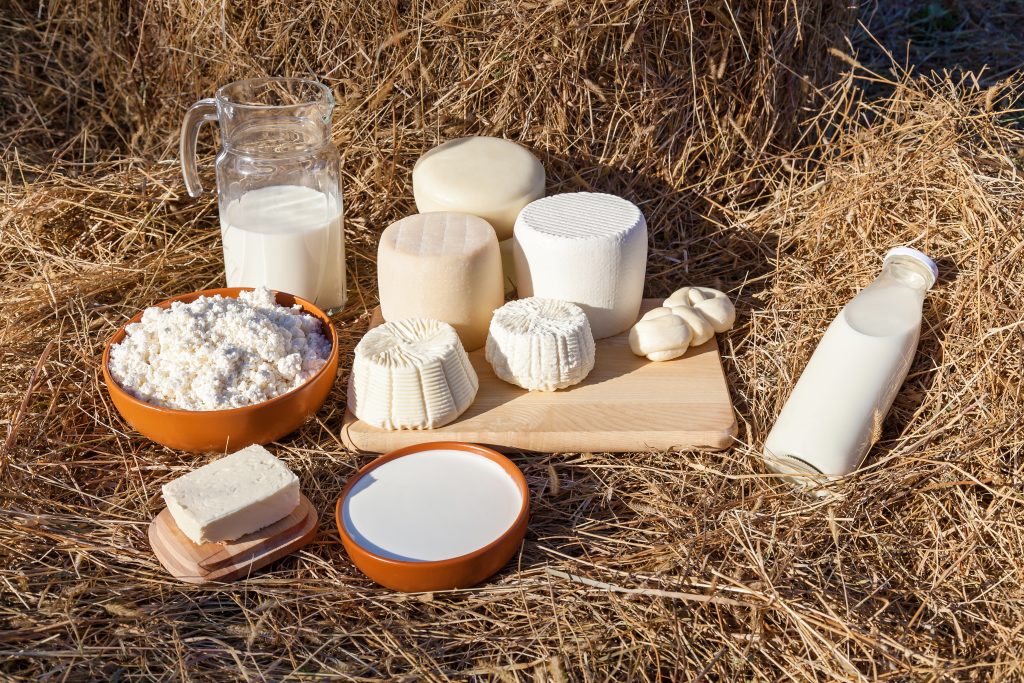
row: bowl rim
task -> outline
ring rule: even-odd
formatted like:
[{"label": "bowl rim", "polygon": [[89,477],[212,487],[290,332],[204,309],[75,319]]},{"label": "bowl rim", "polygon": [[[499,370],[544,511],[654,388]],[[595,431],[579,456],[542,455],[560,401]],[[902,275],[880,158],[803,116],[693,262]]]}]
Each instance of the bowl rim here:
[{"label": "bowl rim", "polygon": [[[525,477],[519,467],[503,454],[480,444],[450,441],[439,441],[410,445],[391,451],[378,457],[362,467],[349,480],[340,493],[335,506],[335,522],[344,545],[353,545],[375,561],[397,570],[414,572],[449,568],[476,560],[494,551],[521,527],[524,536],[530,511],[530,492]],[[522,504],[515,520],[493,541],[482,547],[465,554],[446,559],[421,561],[400,560],[383,556],[363,546],[348,533],[342,518],[342,504],[356,483],[374,469],[393,460],[416,453],[431,450],[459,450],[487,458],[499,465],[516,483],[522,496]]]},{"label": "bowl rim", "polygon": [[119,327],[106,343],[102,356],[101,369],[108,391],[115,392],[128,401],[142,408],[166,415],[193,416],[199,415],[210,416],[238,413],[268,406],[285,400],[309,386],[337,365],[339,353],[338,345],[339,341],[337,332],[329,316],[313,303],[296,295],[276,290],[270,289],[276,300],[281,296],[291,297],[302,309],[306,313],[315,316],[328,331],[328,337],[331,343],[331,351],[322,367],[315,373],[300,385],[282,394],[261,402],[233,408],[206,410],[188,410],[158,406],[136,397],[118,383],[109,370],[110,351],[115,343],[120,343],[127,336],[126,327],[139,321],[148,308],[169,308],[174,302],[181,301],[191,302],[203,296],[212,297],[218,295],[224,298],[237,298],[242,291],[255,291],[255,287],[223,287],[189,292],[166,299],[143,309]]}]

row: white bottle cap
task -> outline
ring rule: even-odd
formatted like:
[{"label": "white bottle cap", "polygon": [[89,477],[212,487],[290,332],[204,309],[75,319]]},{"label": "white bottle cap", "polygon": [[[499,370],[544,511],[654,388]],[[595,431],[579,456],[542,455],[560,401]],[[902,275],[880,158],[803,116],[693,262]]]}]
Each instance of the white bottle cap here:
[{"label": "white bottle cap", "polygon": [[922,252],[914,248],[903,246],[891,248],[885,255],[883,262],[883,268],[891,259],[903,256],[913,258],[927,267],[932,276],[929,288],[934,285],[938,277],[938,269],[936,264],[932,259]]}]

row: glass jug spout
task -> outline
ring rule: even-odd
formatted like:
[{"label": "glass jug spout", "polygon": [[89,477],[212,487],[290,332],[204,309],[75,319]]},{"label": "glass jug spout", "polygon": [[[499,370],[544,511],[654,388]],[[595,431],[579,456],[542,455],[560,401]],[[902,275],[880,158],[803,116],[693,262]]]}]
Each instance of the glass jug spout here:
[{"label": "glass jug spout", "polygon": [[220,124],[222,148],[246,156],[272,159],[300,155],[316,150],[330,142],[331,117],[336,103],[329,87],[316,81],[299,78],[256,78],[232,82],[219,88],[214,97],[198,101],[186,112],[180,135],[179,151],[185,185],[191,197],[198,197],[203,191],[197,168],[196,151],[198,136],[203,124],[216,120]]},{"label": "glass jug spout", "polygon": [[329,142],[331,117],[335,104],[332,92],[326,85],[311,80],[292,78],[263,78],[238,81],[222,86],[216,93],[223,147],[242,153],[273,156],[301,153]]}]

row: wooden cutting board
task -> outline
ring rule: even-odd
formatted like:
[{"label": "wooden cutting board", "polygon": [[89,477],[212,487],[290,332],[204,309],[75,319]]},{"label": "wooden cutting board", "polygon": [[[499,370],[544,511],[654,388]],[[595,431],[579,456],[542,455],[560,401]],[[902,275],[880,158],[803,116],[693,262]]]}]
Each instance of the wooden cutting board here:
[{"label": "wooden cutting board", "polygon": [[[572,452],[622,452],[697,447],[719,450],[732,445],[737,426],[715,338],[675,360],[655,363],[634,355],[628,347],[628,333],[598,341],[595,367],[583,383],[556,392],[529,392],[496,378],[482,348],[468,354],[481,385],[473,405],[453,423],[433,430],[386,431],[363,423],[347,410],[341,432],[342,441],[349,449],[380,454],[409,445],[440,441],[474,442],[506,451]],[[641,314],[660,305],[661,299],[644,299]],[[376,309],[370,328],[384,322]]]},{"label": "wooden cutting board", "polygon": [[318,516],[310,501],[301,495],[299,506],[287,517],[265,528],[231,542],[196,544],[181,532],[167,508],[158,514],[149,527],[149,540],[154,551],[163,566],[175,577],[190,583],[224,582],[247,576],[258,569],[306,545],[316,533]]}]

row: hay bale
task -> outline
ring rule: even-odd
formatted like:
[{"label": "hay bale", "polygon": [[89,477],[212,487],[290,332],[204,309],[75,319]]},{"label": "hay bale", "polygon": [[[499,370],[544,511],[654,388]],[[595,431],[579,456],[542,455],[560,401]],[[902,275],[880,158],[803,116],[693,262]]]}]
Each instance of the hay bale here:
[{"label": "hay bale", "polygon": [[[732,71],[688,71],[690,43],[665,27],[705,26],[706,14],[672,12],[673,5],[556,7],[466,6],[423,22],[424,31],[403,35],[405,16],[364,2],[332,12],[311,4],[285,25],[276,5],[81,2],[48,4],[55,15],[38,17],[28,4],[5,15],[0,52],[15,67],[3,73],[5,97],[4,210],[0,214],[0,422],[0,678],[149,679],[171,675],[212,680],[301,678],[566,680],[995,679],[1020,672],[1024,551],[1021,288],[1024,277],[1024,189],[1019,170],[1024,138],[1014,122],[1020,79],[986,91],[970,79],[889,83],[887,99],[863,102],[855,80],[846,78],[814,116],[830,139],[777,157],[757,153],[785,138],[782,91],[758,89],[785,79],[764,50]],[[145,524],[162,507],[159,486],[206,459],[162,449],[129,432],[108,401],[97,376],[102,343],[125,318],[156,299],[219,282],[221,265],[213,202],[183,199],[172,143],[182,106],[227,77],[256,72],[249,54],[261,54],[263,68],[305,70],[330,53],[344,101],[335,132],[349,156],[346,192],[354,299],[337,321],[346,358],[363,330],[374,295],[373,246],[382,225],[411,208],[407,168],[421,147],[460,131],[516,134],[540,149],[559,188],[590,186],[630,193],[658,224],[650,268],[655,293],[686,282],[716,284],[738,297],[741,320],[723,340],[728,376],[741,423],[740,445],[728,453],[516,454],[533,492],[534,514],[521,557],[486,586],[445,595],[400,596],[372,585],[348,563],[326,519],[313,545],[241,585],[190,587],[169,580],[148,550]],[[877,272],[879,254],[908,241],[937,257],[944,274],[928,301],[920,353],[866,470],[840,485],[830,500],[805,499],[765,474],[756,451],[828,318]],[[343,379],[317,418],[273,449],[301,476],[306,494],[322,512],[365,458],[346,452],[335,439],[344,406]],[[813,23],[796,2],[748,9],[735,17],[748,50],[767,44],[754,27],[776,27],[777,45],[807,45]],[[342,46],[300,41],[328,20],[348,37]],[[502,38],[516,33],[544,37],[554,62]],[[221,6],[237,34],[251,37],[236,49],[219,28]],[[764,108],[765,121],[743,120],[741,103]],[[437,87],[426,86],[410,55],[421,56]],[[577,85],[553,97],[553,78]],[[746,182],[737,169],[757,169],[758,183]],[[798,15],[807,24],[801,43],[793,32]]]},{"label": "hay bale", "polygon": [[[685,191],[689,202],[711,185],[736,191],[755,170],[763,151],[792,141],[809,94],[831,75],[828,48],[839,43],[853,18],[844,0],[762,0],[735,8],[715,0],[681,5],[675,1],[590,3],[484,2],[381,3],[341,1],[299,3],[195,3],[166,0],[142,3],[85,0],[40,7],[36,2],[15,2],[0,48],[14,66],[0,77],[11,97],[4,118],[21,152],[44,164],[55,158],[87,163],[116,154],[149,161],[172,157],[184,108],[232,79],[251,76],[304,75],[322,79],[336,89],[340,103],[333,130],[359,188],[405,200],[410,166],[424,150],[446,138],[468,134],[495,134],[522,140],[542,153],[556,181],[625,189],[608,171],[627,172],[632,185]],[[382,167],[391,182],[379,185]]]}]

